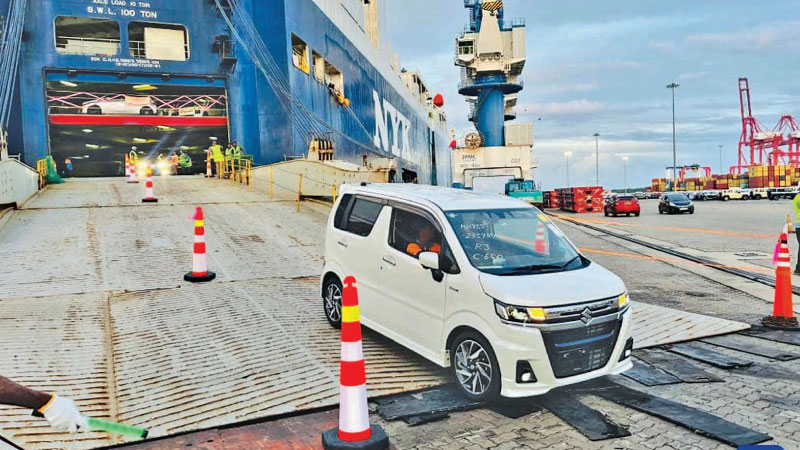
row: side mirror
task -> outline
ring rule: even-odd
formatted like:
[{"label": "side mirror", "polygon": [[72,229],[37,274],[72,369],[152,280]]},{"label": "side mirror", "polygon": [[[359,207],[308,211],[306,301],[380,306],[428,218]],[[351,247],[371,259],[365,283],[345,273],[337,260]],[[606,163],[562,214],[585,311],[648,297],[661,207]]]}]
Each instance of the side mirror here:
[{"label": "side mirror", "polygon": [[427,252],[423,252],[419,254],[419,261],[422,267],[427,269],[434,270],[439,270],[439,253],[431,252]]}]

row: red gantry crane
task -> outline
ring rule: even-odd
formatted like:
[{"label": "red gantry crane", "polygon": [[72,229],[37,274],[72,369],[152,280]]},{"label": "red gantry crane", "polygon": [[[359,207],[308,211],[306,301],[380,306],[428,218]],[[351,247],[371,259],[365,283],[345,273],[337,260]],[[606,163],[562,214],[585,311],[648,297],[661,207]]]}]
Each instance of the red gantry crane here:
[{"label": "red gantry crane", "polygon": [[762,126],[758,120],[752,114],[749,82],[747,78],[739,78],[739,86],[740,106],[742,121],[742,131],[738,145],[738,164],[729,170],[734,174],[740,174],[751,166],[765,164],[771,165],[786,164],[796,167],[800,167],[800,127],[791,115],[783,115],[776,126],[770,131]]}]

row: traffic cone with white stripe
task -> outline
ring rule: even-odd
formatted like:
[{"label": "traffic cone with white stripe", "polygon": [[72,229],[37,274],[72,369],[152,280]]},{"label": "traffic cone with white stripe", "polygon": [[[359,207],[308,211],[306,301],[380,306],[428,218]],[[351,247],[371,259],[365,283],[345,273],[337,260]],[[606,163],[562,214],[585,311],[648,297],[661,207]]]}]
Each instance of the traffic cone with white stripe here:
[{"label": "traffic cone with white stripe", "polygon": [[194,236],[193,259],[193,264],[192,271],[184,274],[184,280],[191,282],[207,282],[215,279],[216,275],[214,272],[210,272],[207,268],[206,247],[205,238],[204,215],[202,207],[198,206],[196,209],[195,214],[190,217],[194,222]]},{"label": "traffic cone with white stripe", "polygon": [[785,224],[775,250],[773,261],[776,265],[776,276],[773,315],[763,318],[762,323],[765,327],[788,330],[800,330],[797,317],[794,316],[793,307],[791,271],[791,260],[790,251],[788,243],[788,226]]},{"label": "traffic cone with white stripe", "polygon": [[145,196],[142,200],[143,203],[155,203],[159,201],[155,196],[154,191],[154,187],[152,169],[150,164],[148,162],[146,170],[145,192]]},{"label": "traffic cone with white stripe", "polygon": [[370,425],[366,385],[365,364],[362,347],[362,338],[358,297],[356,282],[354,276],[347,276],[344,281],[342,298],[340,385],[339,429],[332,429],[322,433],[322,445],[325,450],[359,449],[382,450],[389,448],[389,438],[380,426]]},{"label": "traffic cone with white stripe", "polygon": [[535,251],[540,254],[547,254],[547,249],[545,231],[545,225],[540,221],[537,225],[535,240]]},{"label": "traffic cone with white stripe", "polygon": [[127,178],[131,177],[130,176],[130,168],[129,155],[126,153],[124,156],[125,176]]},{"label": "traffic cone with white stripe", "polygon": [[127,183],[134,184],[138,184],[139,182],[137,175],[136,170],[135,164],[132,158],[131,158],[128,163],[128,172],[127,172],[129,179],[128,177]]},{"label": "traffic cone with white stripe", "polygon": [[206,178],[212,178],[213,176],[212,171],[211,152],[207,150],[207,157]]}]

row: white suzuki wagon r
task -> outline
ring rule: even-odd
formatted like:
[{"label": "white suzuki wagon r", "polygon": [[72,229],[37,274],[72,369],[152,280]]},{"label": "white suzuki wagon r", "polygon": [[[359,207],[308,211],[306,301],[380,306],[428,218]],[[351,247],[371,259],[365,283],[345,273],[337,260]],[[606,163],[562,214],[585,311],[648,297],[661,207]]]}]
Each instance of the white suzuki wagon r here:
[{"label": "white suzuki wagon r", "polygon": [[342,280],[351,274],[357,279],[362,323],[441,366],[450,368],[463,394],[475,400],[487,400],[497,396],[518,397],[542,394],[553,388],[627,370],[632,366],[631,314],[625,285],[617,276],[581,255],[563,233],[539,210],[514,198],[433,186],[389,184],[344,185],[328,220],[325,243],[325,260],[321,281],[324,312],[333,327],[340,327]]}]

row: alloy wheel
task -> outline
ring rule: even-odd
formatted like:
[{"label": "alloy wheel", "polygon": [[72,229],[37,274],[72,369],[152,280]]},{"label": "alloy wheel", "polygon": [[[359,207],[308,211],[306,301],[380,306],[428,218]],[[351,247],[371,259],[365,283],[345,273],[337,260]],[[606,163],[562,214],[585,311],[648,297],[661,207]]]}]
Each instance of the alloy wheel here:
[{"label": "alloy wheel", "polygon": [[341,317],[342,294],[341,290],[336,283],[329,284],[324,298],[325,302],[325,312],[331,322],[335,323],[340,321],[342,316]]},{"label": "alloy wheel", "polygon": [[491,384],[493,374],[491,361],[487,352],[480,343],[473,340],[468,339],[461,342],[456,351],[455,360],[455,372],[459,382],[466,391],[473,395],[478,396],[486,392],[489,388]]}]

